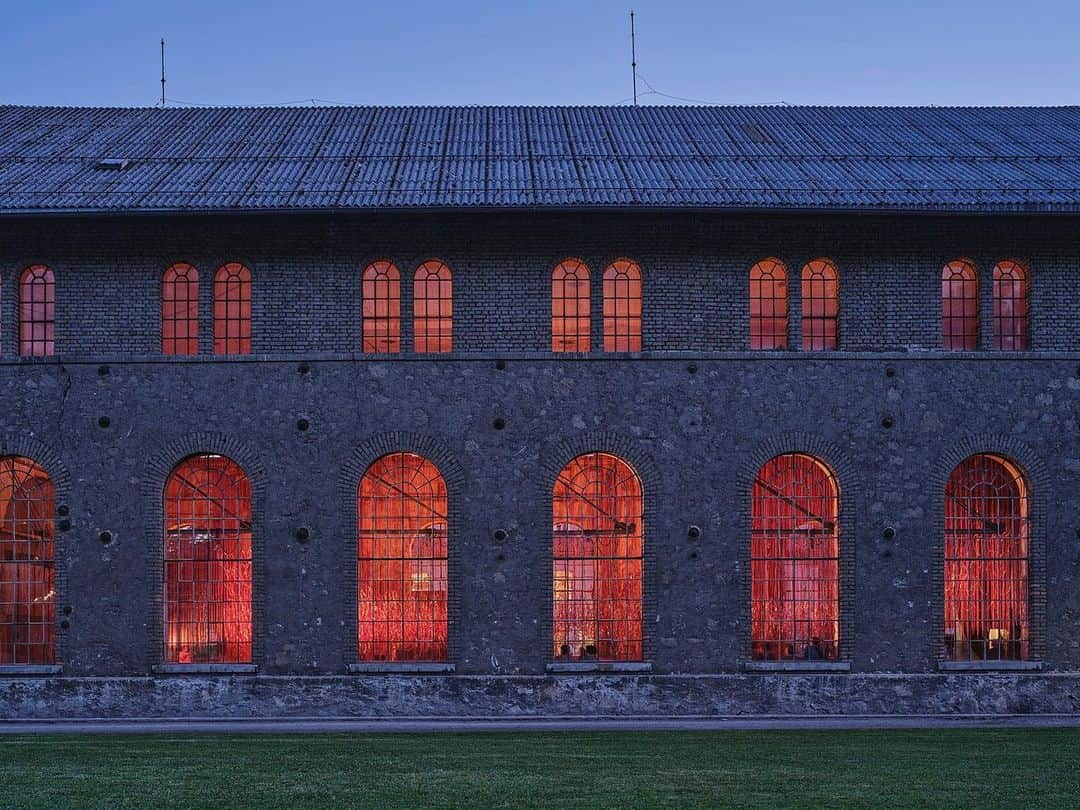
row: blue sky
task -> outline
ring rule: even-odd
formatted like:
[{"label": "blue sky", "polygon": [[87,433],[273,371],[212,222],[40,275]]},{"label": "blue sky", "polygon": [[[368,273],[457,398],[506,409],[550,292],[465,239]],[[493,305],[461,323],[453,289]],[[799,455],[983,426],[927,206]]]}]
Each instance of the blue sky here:
[{"label": "blue sky", "polygon": [[643,1],[435,2],[431,0],[266,2],[111,0],[71,2],[8,0],[2,15],[6,35],[0,54],[0,103],[106,105],[146,105],[158,102],[159,37],[168,43],[168,96],[179,104],[277,104],[311,99],[360,104],[615,104],[631,96],[627,13],[632,4],[637,12],[641,103],[677,103],[677,98],[718,103],[921,104],[1067,104],[1080,102],[1080,3],[1062,0],[1025,2],[822,0],[754,2]]}]

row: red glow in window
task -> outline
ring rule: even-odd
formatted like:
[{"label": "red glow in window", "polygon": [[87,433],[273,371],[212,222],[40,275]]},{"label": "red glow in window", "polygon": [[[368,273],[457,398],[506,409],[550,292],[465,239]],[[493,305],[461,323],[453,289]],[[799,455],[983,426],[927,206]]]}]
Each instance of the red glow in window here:
[{"label": "red glow in window", "polygon": [[802,270],[801,287],[802,315],[802,350],[836,350],[838,343],[838,312],[839,308],[838,287],[838,272],[836,267],[829,259],[817,259],[808,263]]},{"label": "red glow in window", "polygon": [[788,306],[787,273],[785,266],[778,259],[770,258],[756,263],[750,270],[749,318],[750,324],[750,349],[755,350],[779,350],[788,348]]},{"label": "red glow in window", "polygon": [[942,348],[948,350],[960,350],[973,351],[977,349],[978,333],[978,308],[977,277],[974,264],[966,260],[956,260],[948,263],[942,270]]},{"label": "red glow in window", "polygon": [[438,260],[429,260],[418,266],[414,276],[414,351],[424,353],[443,353],[452,351],[452,275],[449,267]]},{"label": "red glow in window", "polygon": [[44,265],[34,265],[25,269],[21,277],[20,290],[20,354],[27,356],[52,356],[55,351],[54,337],[55,325],[55,278],[52,270]]},{"label": "red glow in window", "polygon": [[161,300],[162,312],[162,352],[167,355],[198,355],[198,312],[199,290],[198,274],[196,268],[186,263],[178,263],[167,268],[162,278]]},{"label": "red glow in window", "polygon": [[1007,260],[996,264],[993,273],[993,300],[994,348],[1001,350],[1024,350],[1028,348],[1029,284],[1029,275],[1026,268],[1017,261]]},{"label": "red glow in window", "polygon": [[360,661],[445,661],[448,656],[448,501],[446,485],[436,466],[424,457],[400,451],[380,458],[365,473],[358,492],[358,657]]},{"label": "red glow in window", "polygon": [[250,663],[252,659],[252,524],[251,487],[245,474],[234,461],[219,455],[204,454],[187,458],[171,472],[164,490],[165,661],[169,663]]},{"label": "red glow in window", "polygon": [[590,276],[588,267],[578,259],[567,259],[554,268],[552,275],[552,352],[588,352],[590,348],[591,323],[590,318]]},{"label": "red glow in window", "polygon": [[363,352],[368,353],[396,353],[400,351],[400,275],[395,265],[388,261],[375,261],[362,272],[362,288]]},{"label": "red glow in window", "polygon": [[0,457],[0,665],[48,665],[54,663],[54,489],[46,471],[30,458],[14,456]]},{"label": "red glow in window", "polygon": [[215,355],[242,355],[251,353],[251,304],[252,300],[251,275],[249,269],[242,264],[233,262],[223,266],[216,272],[214,288],[214,329]]},{"label": "red glow in window", "polygon": [[752,489],[751,562],[751,629],[753,658],[761,660],[835,660],[839,650],[839,489],[833,476],[819,460],[803,454],[784,454],[769,461],[757,472]]},{"label": "red glow in window", "polygon": [[573,460],[560,472],[553,489],[553,654],[557,660],[641,660],[643,656],[643,565],[644,507],[641,483],[632,468],[618,457],[603,453],[589,453]]},{"label": "red glow in window", "polygon": [[975,455],[955,467],[946,485],[944,508],[944,641],[947,658],[958,660],[1022,660],[1029,657],[1028,560],[1030,534],[1028,488],[1023,473],[1009,461],[993,455]]},{"label": "red glow in window", "polygon": [[642,274],[638,265],[627,259],[618,259],[604,271],[603,293],[604,350],[608,352],[636,352],[642,350]]}]

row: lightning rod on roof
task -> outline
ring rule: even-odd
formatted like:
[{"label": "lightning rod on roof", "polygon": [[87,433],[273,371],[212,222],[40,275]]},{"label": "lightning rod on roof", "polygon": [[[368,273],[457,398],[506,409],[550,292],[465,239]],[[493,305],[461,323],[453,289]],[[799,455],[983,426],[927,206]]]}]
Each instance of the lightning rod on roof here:
[{"label": "lightning rod on roof", "polygon": [[161,106],[166,107],[166,101],[165,88],[166,84],[165,63],[165,41],[163,37],[160,41],[161,63],[161,75],[160,79],[161,89]]},{"label": "lightning rod on roof", "polygon": [[630,12],[631,38],[632,62],[633,102],[634,107],[638,105],[637,98],[636,50],[635,33],[635,13],[632,9]]}]

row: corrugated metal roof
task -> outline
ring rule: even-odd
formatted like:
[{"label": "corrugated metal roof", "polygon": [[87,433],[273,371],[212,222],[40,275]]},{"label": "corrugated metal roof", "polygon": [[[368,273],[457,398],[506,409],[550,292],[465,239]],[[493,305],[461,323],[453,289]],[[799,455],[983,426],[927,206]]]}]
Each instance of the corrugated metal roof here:
[{"label": "corrugated metal roof", "polygon": [[[145,108],[67,108],[0,106],[0,214],[40,212],[343,210],[451,208],[688,208],[1080,213],[1080,107],[1008,108],[690,107],[326,107],[171,109]],[[126,169],[101,169],[97,163],[112,158],[128,160]]]}]

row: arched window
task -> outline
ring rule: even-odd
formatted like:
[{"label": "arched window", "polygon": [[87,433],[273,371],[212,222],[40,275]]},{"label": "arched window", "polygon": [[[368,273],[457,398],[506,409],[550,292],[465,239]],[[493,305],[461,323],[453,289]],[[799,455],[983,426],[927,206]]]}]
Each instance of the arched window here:
[{"label": "arched window", "polygon": [[839,308],[838,285],[838,272],[834,263],[827,259],[815,259],[803,267],[801,281],[802,321],[802,350],[836,350],[838,343],[838,312]]},{"label": "arched window", "polygon": [[23,271],[20,284],[20,354],[27,356],[52,356],[55,351],[54,337],[55,325],[55,279],[53,271],[45,265],[32,265]]},{"label": "arched window", "polygon": [[805,454],[791,453],[775,457],[762,466],[753,482],[751,512],[751,629],[753,658],[761,660],[836,660],[839,650],[839,487],[832,473],[818,460]]},{"label": "arched window", "polygon": [[363,352],[368,353],[396,353],[400,351],[400,275],[396,266],[389,261],[379,260],[367,265],[362,275],[362,298]]},{"label": "arched window", "polygon": [[588,267],[579,259],[566,259],[554,268],[552,275],[552,352],[588,352],[590,348],[591,323],[590,318],[590,275]]},{"label": "arched window", "polygon": [[251,485],[243,470],[230,458],[213,454],[200,454],[185,459],[171,472],[164,490],[164,651],[166,663],[250,663],[252,659],[252,521]]},{"label": "arched window", "polygon": [[1025,266],[1015,260],[1005,260],[996,265],[993,272],[993,300],[994,348],[1001,350],[1024,350],[1028,348],[1029,284],[1029,275]]},{"label": "arched window", "polygon": [[252,299],[251,274],[248,268],[241,263],[231,262],[219,268],[215,276],[214,293],[214,333],[215,355],[243,355],[251,353],[251,307]]},{"label": "arched window", "polygon": [[46,471],[31,459],[18,456],[0,456],[0,595],[0,665],[49,665],[54,663],[54,487]]},{"label": "arched window", "polygon": [[162,352],[167,355],[198,355],[199,307],[199,282],[196,268],[186,263],[176,263],[167,268],[162,276],[161,299],[161,322]]},{"label": "arched window", "polygon": [[445,661],[448,657],[448,499],[445,481],[433,462],[415,453],[396,452],[376,460],[362,477],[358,494],[358,543],[357,578],[358,657],[360,661]]},{"label": "arched window", "polygon": [[608,352],[634,352],[642,350],[642,274],[639,266],[629,259],[617,259],[604,271],[603,290],[604,350]]},{"label": "arched window", "polygon": [[558,660],[638,661],[643,657],[643,564],[644,506],[641,482],[631,466],[614,455],[596,452],[577,457],[560,472],[553,489],[553,655]]},{"label": "arched window", "polygon": [[444,263],[437,260],[428,260],[419,266],[414,273],[414,351],[424,353],[443,353],[452,351],[452,327],[453,305],[451,269]]},{"label": "arched window", "polygon": [[952,472],[946,486],[944,506],[944,643],[947,657],[956,660],[1022,660],[1029,657],[1029,489],[1023,472],[1011,462],[997,455],[979,454],[962,461]]},{"label": "arched window", "polygon": [[946,350],[958,350],[973,351],[977,349],[978,335],[978,309],[977,276],[974,264],[967,260],[953,260],[942,269],[942,348]]},{"label": "arched window", "polygon": [[750,271],[750,292],[749,296],[750,320],[750,349],[755,350],[771,350],[788,349],[788,310],[787,272],[783,263],[774,258],[767,258],[755,264]]}]

